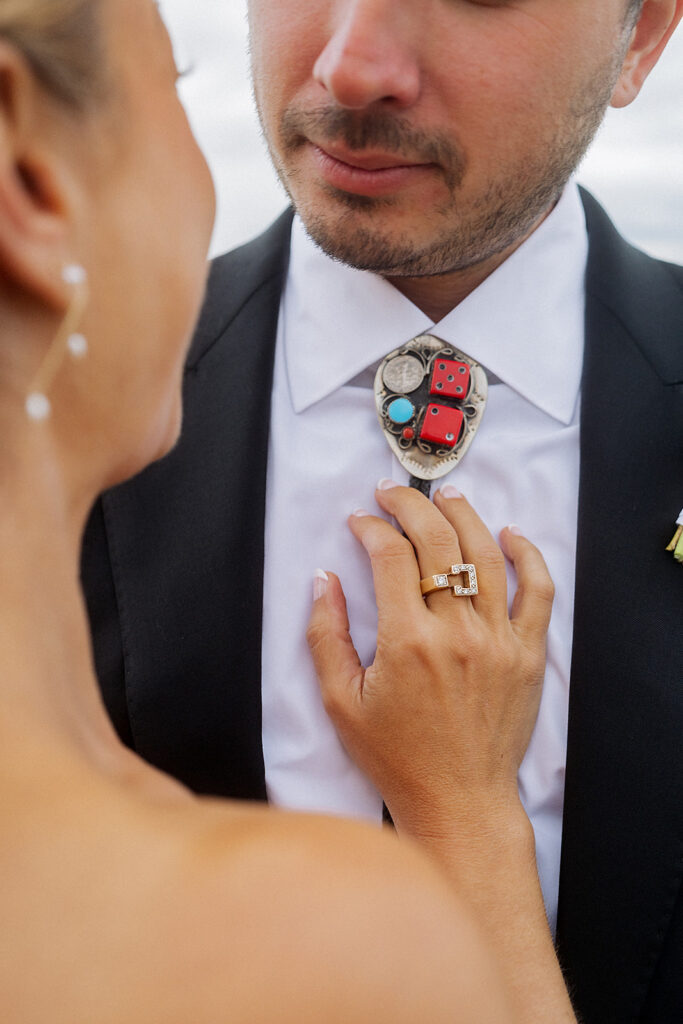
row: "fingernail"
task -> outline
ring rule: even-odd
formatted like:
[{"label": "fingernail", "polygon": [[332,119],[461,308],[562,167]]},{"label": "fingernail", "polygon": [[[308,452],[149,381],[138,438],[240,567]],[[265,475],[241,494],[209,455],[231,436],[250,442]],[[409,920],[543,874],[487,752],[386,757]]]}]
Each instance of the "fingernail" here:
[{"label": "fingernail", "polygon": [[361,518],[371,515],[368,511],[362,508],[357,508],[359,509],[354,510],[352,514],[355,517]]},{"label": "fingernail", "polygon": [[522,530],[520,528],[517,524],[510,524],[507,528],[508,532],[515,536],[523,536]]},{"label": "fingernail", "polygon": [[382,490],[384,491],[392,489],[399,486],[397,482],[391,479],[387,478],[383,478],[378,482],[377,487],[378,490]]},{"label": "fingernail", "polygon": [[459,499],[463,498],[462,493],[455,488],[452,484],[448,484],[440,489],[442,496],[447,499]]},{"label": "fingernail", "polygon": [[314,574],[313,589],[314,600],[316,601],[325,595],[328,587],[329,577],[322,569],[316,569]]}]

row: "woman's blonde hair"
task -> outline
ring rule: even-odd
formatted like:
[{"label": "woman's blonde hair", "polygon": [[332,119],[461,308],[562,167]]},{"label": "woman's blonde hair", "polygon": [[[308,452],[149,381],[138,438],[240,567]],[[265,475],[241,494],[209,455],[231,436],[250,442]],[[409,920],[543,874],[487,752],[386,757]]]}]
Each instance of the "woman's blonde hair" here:
[{"label": "woman's blonde hair", "polygon": [[103,89],[103,50],[100,21],[101,0],[0,0],[0,38],[14,45],[31,67],[34,73],[48,93],[61,102],[78,109],[88,107],[99,98]]}]

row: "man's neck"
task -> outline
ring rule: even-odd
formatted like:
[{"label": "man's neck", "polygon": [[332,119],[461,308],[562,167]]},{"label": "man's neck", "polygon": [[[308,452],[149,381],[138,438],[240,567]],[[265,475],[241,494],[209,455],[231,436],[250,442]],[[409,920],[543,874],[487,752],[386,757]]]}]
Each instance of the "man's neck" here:
[{"label": "man's neck", "polygon": [[385,279],[407,298],[434,323],[438,323],[474,291],[518,249],[537,229],[552,211],[552,207],[536,221],[531,229],[506,249],[478,263],[452,272],[439,275],[419,277],[393,277],[389,276]]}]

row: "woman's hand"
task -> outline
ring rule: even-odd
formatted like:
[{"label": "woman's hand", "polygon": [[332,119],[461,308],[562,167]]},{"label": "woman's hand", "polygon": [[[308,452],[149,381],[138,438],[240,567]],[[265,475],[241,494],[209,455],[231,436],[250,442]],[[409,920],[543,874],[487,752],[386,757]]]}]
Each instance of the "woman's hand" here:
[{"label": "woman's hand", "polygon": [[[517,572],[518,590],[508,616],[504,555],[476,513],[452,488],[443,488],[432,505],[421,493],[385,482],[376,493],[379,505],[397,519],[407,538],[379,517],[356,513],[350,525],[371,558],[379,613],[377,652],[372,666],[364,670],[352,644],[343,593],[336,576],[319,582],[308,634],[326,706],[350,755],[377,784],[400,832],[412,836],[439,863],[460,893],[476,908],[503,967],[520,1022],[576,1024],[548,926],[536,865],[534,835],[519,799],[517,776],[536,721],[545,667],[545,643],[554,590],[541,554],[513,528],[504,531],[501,541]],[[451,565],[475,564],[480,592],[474,597],[454,597],[451,589],[421,597],[420,579],[449,572]]]},{"label": "woman's hand", "polygon": [[[385,482],[377,492],[377,501],[404,529],[405,537],[383,519],[360,513],[350,517],[351,528],[371,558],[379,614],[377,652],[371,667],[362,668],[350,637],[344,597],[338,580],[331,575],[326,591],[314,604],[308,635],[326,707],[349,754],[374,782],[387,803],[398,830],[421,838],[445,828],[504,835],[506,824],[523,819],[517,786],[518,771],[531,737],[539,705],[545,665],[545,641],[553,599],[553,586],[540,552],[513,529],[504,531],[502,542],[516,570],[519,588],[509,617],[504,555],[470,504],[451,487],[437,493],[434,504],[417,491]],[[480,591],[476,597],[453,597],[453,588],[421,597],[420,579],[448,571],[453,564],[474,563]]]}]

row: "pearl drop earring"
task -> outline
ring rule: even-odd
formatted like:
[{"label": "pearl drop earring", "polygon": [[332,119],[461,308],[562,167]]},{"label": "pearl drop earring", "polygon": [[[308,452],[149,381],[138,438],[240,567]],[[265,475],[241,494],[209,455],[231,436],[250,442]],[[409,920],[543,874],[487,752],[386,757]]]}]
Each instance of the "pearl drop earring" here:
[{"label": "pearl drop earring", "polygon": [[88,345],[87,340],[83,334],[74,334],[69,337],[67,344],[70,354],[77,359],[82,359],[88,354]]},{"label": "pearl drop earring", "polygon": [[87,279],[87,275],[85,270],[80,264],[67,264],[63,269],[62,274],[62,278],[65,283],[73,285],[80,285],[85,283]]},{"label": "pearl drop earring", "polygon": [[88,354],[88,344],[84,335],[76,332],[87,306],[89,295],[86,270],[78,264],[68,264],[63,268],[62,278],[65,283],[74,286],[72,298],[56,336],[50,347],[32,384],[25,402],[25,410],[29,419],[35,422],[42,422],[50,417],[52,408],[47,393],[62,363],[66,350],[76,359],[83,359]]},{"label": "pearl drop earring", "polygon": [[25,407],[26,413],[31,420],[38,422],[48,419],[51,413],[51,404],[47,396],[42,393],[33,391],[27,397]]}]

